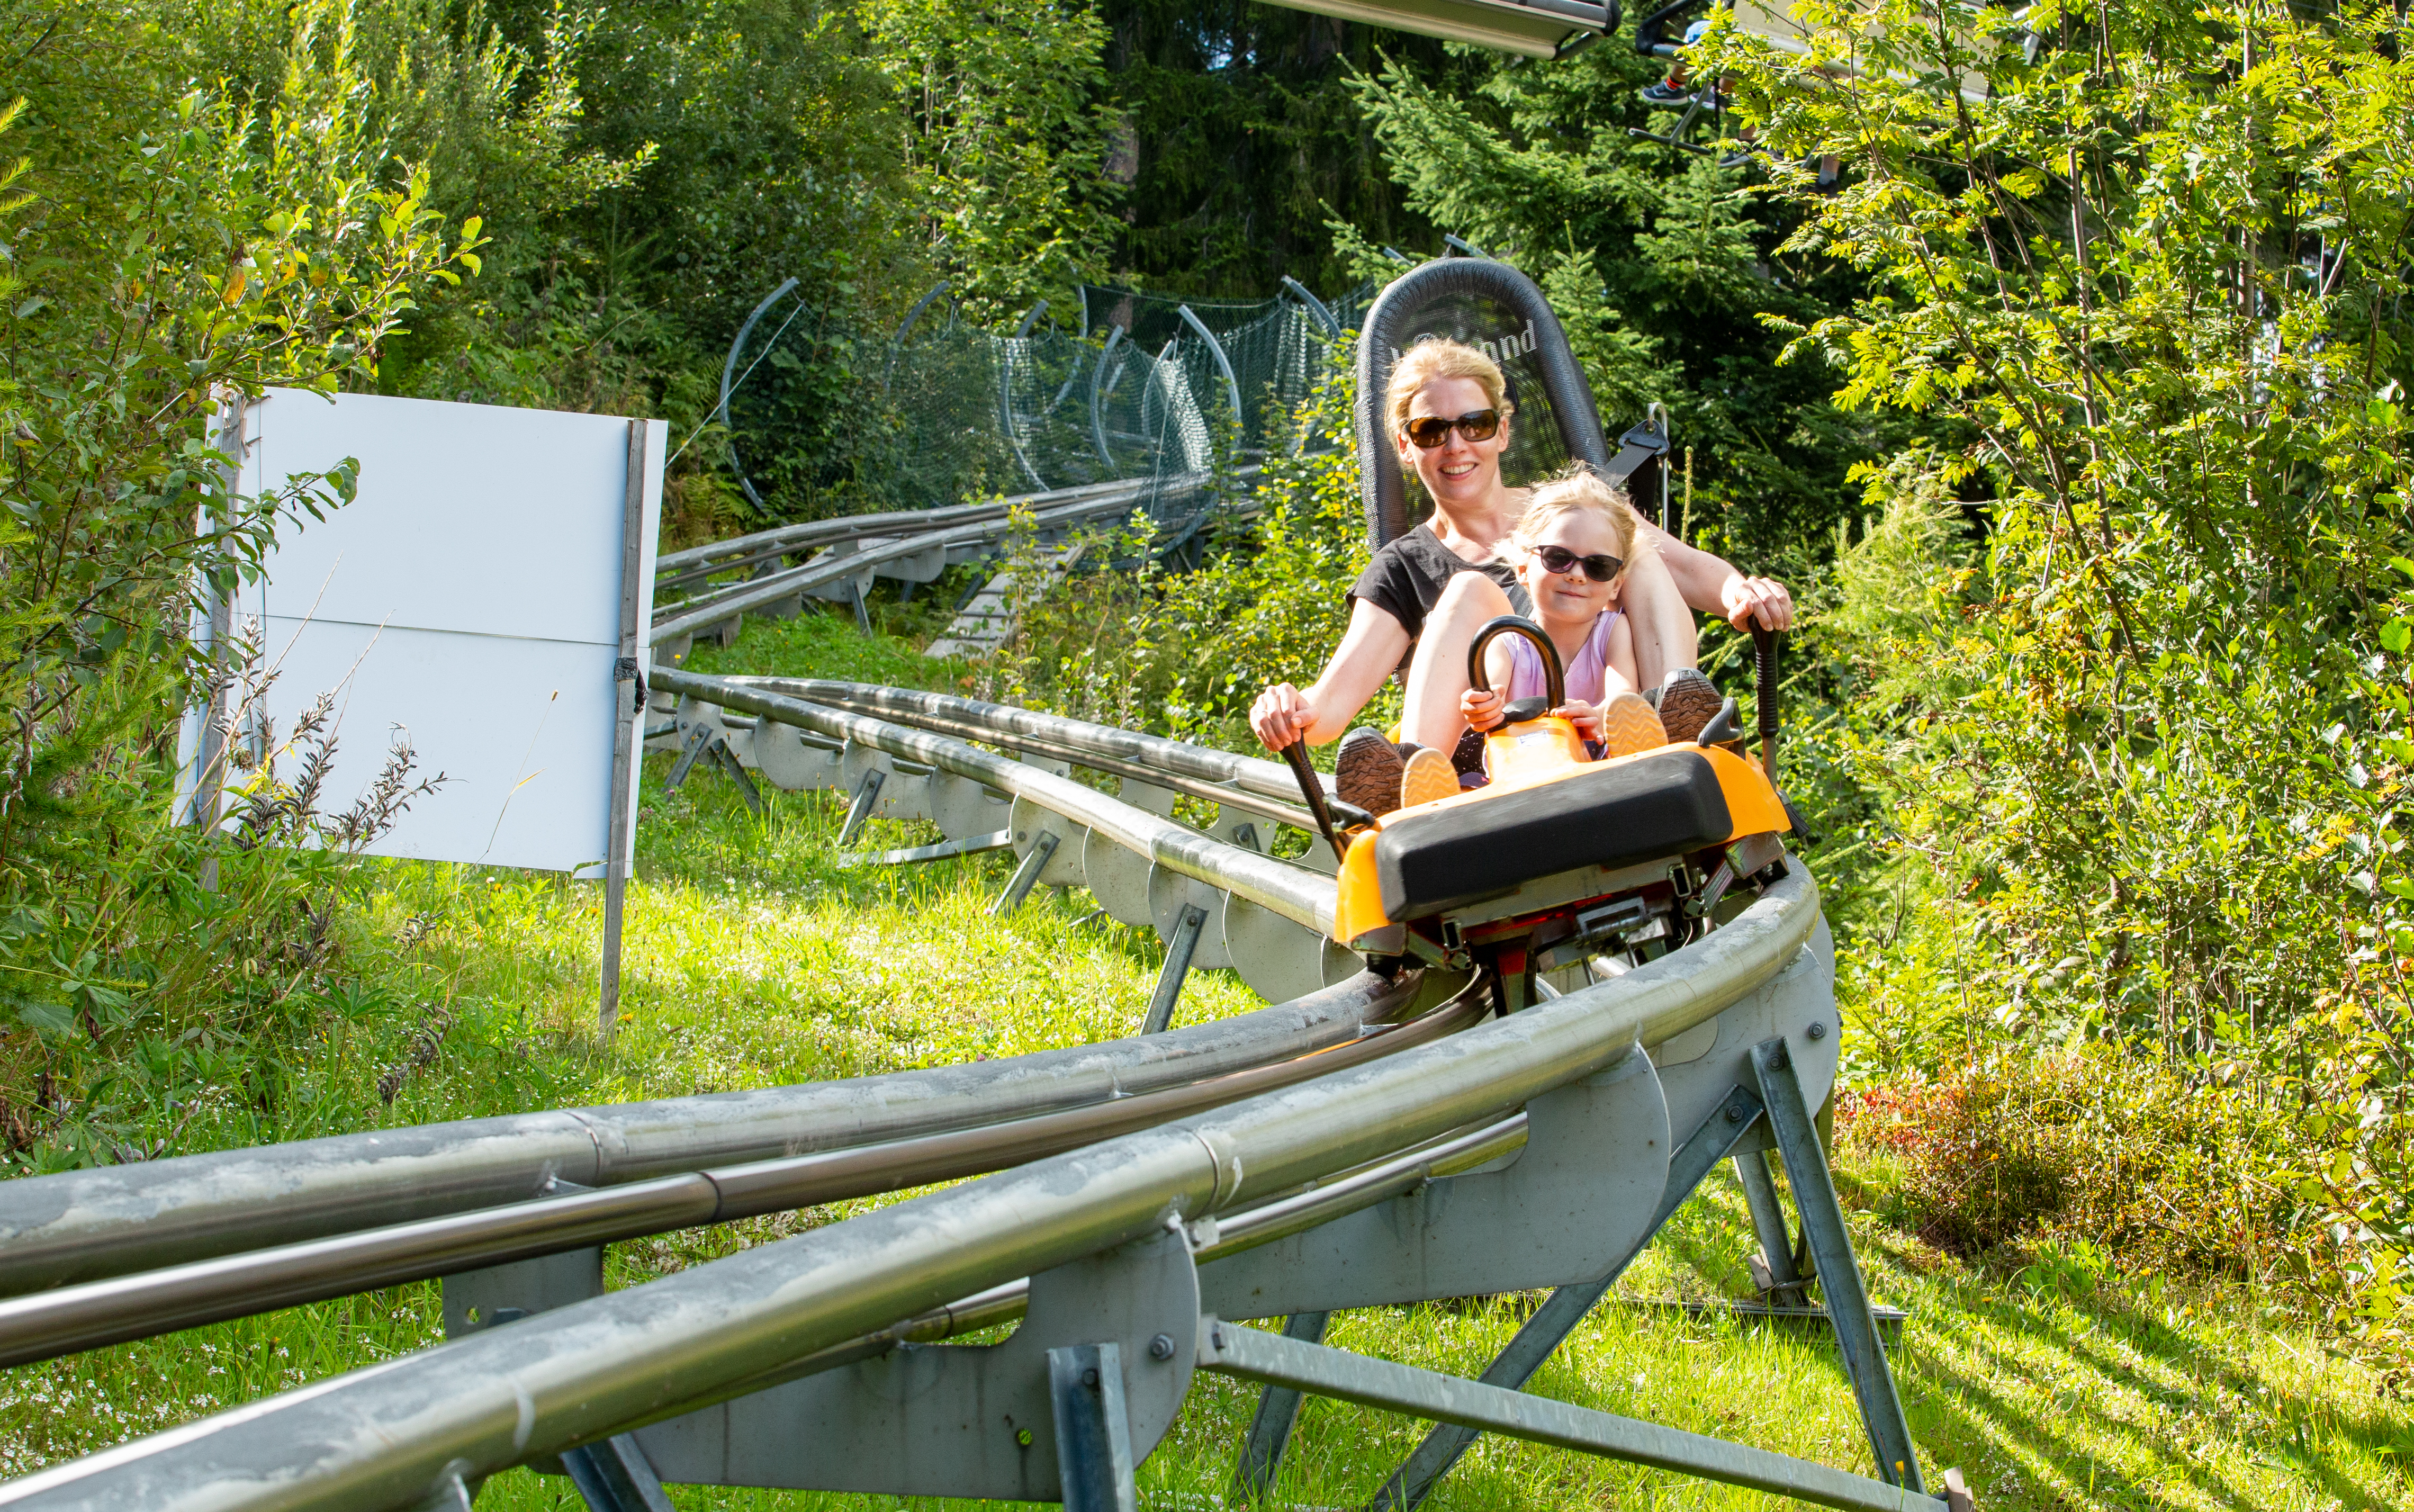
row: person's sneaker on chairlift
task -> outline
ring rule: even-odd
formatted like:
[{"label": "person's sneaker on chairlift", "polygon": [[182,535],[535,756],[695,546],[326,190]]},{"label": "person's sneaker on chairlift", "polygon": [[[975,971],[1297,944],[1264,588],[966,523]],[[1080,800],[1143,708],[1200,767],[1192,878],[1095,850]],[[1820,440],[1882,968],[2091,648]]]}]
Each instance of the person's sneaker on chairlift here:
[{"label": "person's sneaker on chairlift", "polygon": [[1399,808],[1404,760],[1399,750],[1377,729],[1361,726],[1345,734],[1335,758],[1335,786],[1341,800],[1377,816]]},{"label": "person's sneaker on chairlift", "polygon": [[1659,81],[1639,90],[1639,97],[1647,105],[1657,108],[1680,109],[1693,99],[1695,92],[1691,85],[1671,79]]},{"label": "person's sneaker on chairlift", "polygon": [[1668,742],[1691,741],[1717,714],[1724,702],[1715,685],[1696,668],[1686,667],[1670,671],[1658,691],[1654,702]]}]

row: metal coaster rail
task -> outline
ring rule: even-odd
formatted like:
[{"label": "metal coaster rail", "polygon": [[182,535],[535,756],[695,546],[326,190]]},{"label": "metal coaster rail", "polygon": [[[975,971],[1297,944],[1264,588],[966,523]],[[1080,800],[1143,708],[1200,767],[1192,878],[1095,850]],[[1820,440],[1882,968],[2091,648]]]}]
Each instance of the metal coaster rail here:
[{"label": "metal coaster rail", "polygon": [[[0,1487],[0,1505],[166,1507],[242,1505],[365,1508],[429,1505],[443,1488],[599,1440],[793,1367],[808,1357],[962,1297],[1216,1216],[1444,1134],[1615,1067],[1710,1018],[1786,969],[1818,923],[1816,891],[1798,869],[1727,927],[1684,951],[1585,991],[1368,1065],[904,1202],[618,1294],[593,1298],[229,1413]],[[1914,1506],[1944,1504],[1864,1477],[1830,1472],[1815,1489],[1826,1505]],[[1802,1490],[1714,1460],[1688,1468],[1770,1490]],[[1209,1344],[1176,1341],[1213,1367]]]},{"label": "metal coaster rail", "polygon": [[[862,576],[880,565],[961,547],[992,548],[1015,528],[1007,512],[977,511],[970,520],[930,528],[931,521],[840,556],[835,545],[869,539],[869,531],[830,531],[829,550],[800,566],[775,571],[708,591],[658,610],[651,632],[656,644],[672,642],[746,611]],[[1201,475],[1186,475],[1170,480],[1142,479],[1030,497],[1032,528],[1043,535],[1127,513],[1135,504],[1162,495],[1198,493],[1207,482]],[[782,546],[748,560],[769,561],[800,547]],[[737,564],[718,561],[707,570],[718,573]]]},{"label": "metal coaster rail", "polygon": [[[663,1480],[997,1497],[1131,1508],[1133,1476],[1203,1369],[1267,1385],[1236,1487],[1253,1496],[1274,1476],[1302,1390],[1370,1402],[1442,1421],[1386,1504],[1410,1507],[1482,1429],[1848,1507],[1965,1508],[1965,1495],[1926,1493],[1810,1117],[1835,1071],[1829,955],[1814,887],[1797,863],[1729,923],[1675,953],[1489,1024],[1490,981],[1408,968],[1386,981],[1332,945],[1333,878],[1274,855],[1276,825],[1307,826],[1288,768],[1125,730],[949,696],[817,680],[717,679],[660,667],[651,681],[675,745],[724,741],[732,772],[853,791],[853,811],[934,819],[949,834],[992,830],[1021,857],[1007,903],[1034,885],[1087,886],[1115,917],[1154,925],[1175,956],[1300,985],[1274,1007],[1223,1022],[1003,1061],[808,1086],[464,1122],[0,1184],[2,1363],[442,1274],[449,1342],[0,1486],[0,1506],[467,1508],[481,1479],[513,1464],[561,1469],[602,1512],[657,1505]],[[1324,1309],[1537,1286],[1558,1286],[1537,1364],[1711,1169],[1782,1154],[1880,1469],[1878,1479],[1348,1355],[1319,1344]],[[627,1291],[603,1295],[601,1243],[971,1177]],[[1177,793],[1216,804],[1207,833],[1170,816]],[[1021,1319],[1003,1345],[939,1342]],[[1114,796],[1069,775],[1075,765],[1122,779]],[[1776,1205],[1766,1253],[1796,1251]],[[1289,1316],[1279,1340],[1229,1320]],[[1522,1383],[1505,1355],[1486,1382]]]}]

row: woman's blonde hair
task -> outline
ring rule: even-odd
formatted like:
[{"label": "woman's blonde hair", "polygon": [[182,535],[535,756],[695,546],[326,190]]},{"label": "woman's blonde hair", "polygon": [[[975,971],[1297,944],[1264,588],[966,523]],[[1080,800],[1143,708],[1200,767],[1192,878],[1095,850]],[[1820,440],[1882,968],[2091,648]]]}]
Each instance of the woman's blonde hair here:
[{"label": "woman's blonde hair", "polygon": [[1579,462],[1535,488],[1506,543],[1510,559],[1520,566],[1530,559],[1538,537],[1550,521],[1563,514],[1579,511],[1597,513],[1610,527],[1616,545],[1614,553],[1627,565],[1618,576],[1621,580],[1641,549],[1647,549],[1639,532],[1639,521],[1628,493],[1600,478],[1587,465]]},{"label": "woman's blonde hair", "polygon": [[1515,408],[1507,399],[1504,375],[1498,363],[1475,347],[1446,337],[1426,337],[1412,345],[1394,368],[1385,394],[1390,432],[1395,436],[1405,427],[1415,395],[1429,382],[1450,379],[1471,379],[1483,388],[1489,405],[1506,418]]}]

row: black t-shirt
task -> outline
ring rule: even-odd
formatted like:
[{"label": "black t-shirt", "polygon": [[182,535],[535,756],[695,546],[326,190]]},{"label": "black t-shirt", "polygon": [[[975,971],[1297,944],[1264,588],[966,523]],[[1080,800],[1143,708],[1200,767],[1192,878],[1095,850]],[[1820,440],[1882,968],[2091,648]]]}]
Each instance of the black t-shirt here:
[{"label": "black t-shirt", "polygon": [[1423,623],[1453,576],[1461,572],[1483,571],[1504,589],[1515,612],[1531,617],[1531,601],[1507,563],[1497,557],[1482,564],[1466,561],[1442,543],[1427,525],[1419,524],[1379,548],[1350,591],[1350,597],[1363,600],[1392,615],[1408,633],[1412,643],[1421,635]]}]

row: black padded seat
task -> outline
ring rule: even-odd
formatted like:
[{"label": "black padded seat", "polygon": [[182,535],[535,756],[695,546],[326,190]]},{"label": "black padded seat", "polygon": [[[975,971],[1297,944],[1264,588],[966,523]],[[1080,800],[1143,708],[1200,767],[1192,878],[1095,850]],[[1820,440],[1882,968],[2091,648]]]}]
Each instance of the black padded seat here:
[{"label": "black padded seat", "polygon": [[1698,751],[1682,749],[1653,753],[1532,787],[1400,818],[1378,832],[1375,851],[1376,871],[1385,915],[1396,921],[1430,916],[1509,892],[1525,882],[1587,866],[1617,867],[1682,854],[1723,843],[1731,837],[1731,816],[1711,762]]}]

